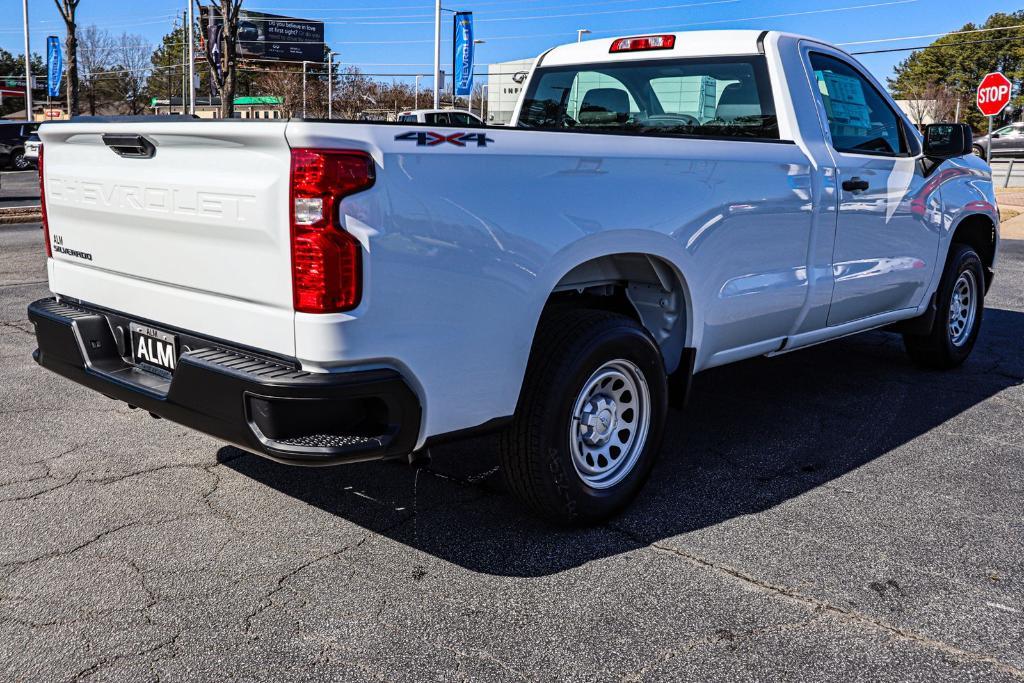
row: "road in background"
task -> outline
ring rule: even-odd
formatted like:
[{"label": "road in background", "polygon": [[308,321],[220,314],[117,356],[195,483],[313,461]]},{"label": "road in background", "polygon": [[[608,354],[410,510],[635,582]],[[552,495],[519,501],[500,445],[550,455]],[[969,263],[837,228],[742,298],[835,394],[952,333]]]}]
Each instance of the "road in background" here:
[{"label": "road in background", "polygon": [[9,171],[0,172],[0,208],[30,206],[39,207],[39,178],[36,170],[15,172]]},{"label": "road in background", "polygon": [[[993,176],[993,182],[997,188],[1002,188],[1006,180],[1010,165],[1009,160],[993,160],[991,164]],[[1024,157],[1020,160],[1015,162],[1012,174],[1009,181],[1009,187],[1024,187]]]},{"label": "road in background", "polygon": [[698,374],[690,408],[672,414],[661,458],[635,506],[605,526],[573,531],[553,529],[524,514],[504,491],[489,439],[436,450],[429,468],[373,463],[318,470],[278,465],[108,399],[39,368],[30,357],[35,345],[24,307],[47,292],[38,224],[0,229],[0,536],[0,662],[12,680],[387,680],[613,680],[1018,681],[1024,677],[1024,546],[1022,464],[1024,460],[1024,242],[1006,241],[976,351],[963,368],[942,374],[912,367],[893,334],[860,335],[774,359],[756,359]]}]

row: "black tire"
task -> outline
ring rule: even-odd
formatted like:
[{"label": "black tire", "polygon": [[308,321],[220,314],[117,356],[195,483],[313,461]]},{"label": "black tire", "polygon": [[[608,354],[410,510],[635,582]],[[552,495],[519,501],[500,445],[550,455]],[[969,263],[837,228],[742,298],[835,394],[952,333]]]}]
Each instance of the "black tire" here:
[{"label": "black tire", "polygon": [[985,153],[984,148],[978,145],[974,145],[972,148],[973,153],[981,158],[985,158]]},{"label": "black tire", "polygon": [[[584,525],[603,521],[627,505],[644,485],[660,449],[667,407],[667,380],[660,350],[647,331],[631,318],[615,313],[591,309],[564,309],[547,313],[540,322],[516,413],[511,426],[501,435],[499,449],[503,474],[509,490],[532,512],[552,522],[567,525]],[[628,372],[639,371],[649,400],[649,422],[635,417],[635,424],[628,424],[628,408],[619,415],[616,407],[611,429],[605,421],[606,434],[622,426],[635,428],[647,422],[646,439],[617,457],[630,458],[632,466],[619,469],[620,481],[598,482],[598,488],[588,484],[574,463],[570,434],[575,406],[585,388],[593,385],[596,372],[611,363],[618,363]]]},{"label": "black tire", "polygon": [[10,164],[11,168],[17,171],[31,170],[31,161],[26,158],[23,149],[17,149],[12,152]]},{"label": "black tire", "polygon": [[[984,308],[985,280],[983,264],[977,252],[971,246],[953,243],[937,293],[937,311],[932,329],[927,334],[903,334],[904,345],[911,358],[921,366],[936,369],[950,369],[961,365],[971,353],[980,330]],[[954,315],[952,307],[955,287],[966,272],[965,280],[974,279],[974,295],[970,305],[974,310],[969,329],[960,337],[956,338],[950,325]]]}]

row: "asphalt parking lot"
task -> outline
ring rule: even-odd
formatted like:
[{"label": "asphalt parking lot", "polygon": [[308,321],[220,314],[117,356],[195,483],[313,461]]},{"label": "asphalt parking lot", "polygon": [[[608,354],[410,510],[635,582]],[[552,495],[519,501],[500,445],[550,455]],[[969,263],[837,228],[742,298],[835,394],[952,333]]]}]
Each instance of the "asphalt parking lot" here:
[{"label": "asphalt parking lot", "polygon": [[690,408],[674,415],[662,456],[639,503],[607,525],[584,531],[554,530],[524,515],[504,492],[487,439],[435,451],[427,469],[387,463],[311,471],[276,465],[101,397],[36,367],[25,305],[47,294],[39,225],[0,227],[0,680],[153,680],[623,680],[755,681],[1024,680],[1024,242],[1006,242],[976,352],[963,369],[944,374],[911,367],[894,336],[873,332],[776,359],[748,361],[698,375]]},{"label": "asphalt parking lot", "polygon": [[0,208],[39,206],[39,179],[37,170],[27,171],[0,171]]}]

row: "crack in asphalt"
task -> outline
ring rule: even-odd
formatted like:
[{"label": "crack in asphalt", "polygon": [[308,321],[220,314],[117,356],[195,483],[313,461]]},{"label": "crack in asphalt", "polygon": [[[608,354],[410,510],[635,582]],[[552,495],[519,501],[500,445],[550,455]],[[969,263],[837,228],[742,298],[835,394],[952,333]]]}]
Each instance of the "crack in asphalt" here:
[{"label": "crack in asphalt", "polygon": [[677,646],[664,651],[644,664],[640,669],[622,675],[619,680],[623,683],[636,683],[643,680],[650,669],[659,664],[666,663],[681,655],[695,650],[703,645],[712,645],[724,642],[732,644],[757,638],[763,635],[783,632],[805,627],[821,620],[821,616],[814,616],[805,619],[740,630],[728,629],[716,629],[707,636],[689,639]]},{"label": "crack in asphalt", "polygon": [[[857,611],[803,593],[793,588],[769,582],[735,568],[656,542],[648,545],[652,549],[678,557],[693,565],[736,580],[765,594],[779,599],[796,603],[816,611],[866,626],[894,637],[940,651],[947,655],[965,661],[986,664],[1001,672],[1024,680],[1024,671],[993,656],[970,651],[942,641],[888,623]],[[605,525],[608,529],[642,545],[643,541],[628,531],[611,525]]]},{"label": "crack in asphalt", "polygon": [[254,639],[257,637],[252,635],[252,623],[260,615],[274,606],[273,601],[274,596],[285,590],[288,580],[310,567],[329,558],[338,557],[348,551],[361,547],[371,536],[367,535],[355,543],[320,555],[302,563],[286,572],[278,578],[276,586],[262,598],[260,604],[245,618],[244,623],[245,632]]}]

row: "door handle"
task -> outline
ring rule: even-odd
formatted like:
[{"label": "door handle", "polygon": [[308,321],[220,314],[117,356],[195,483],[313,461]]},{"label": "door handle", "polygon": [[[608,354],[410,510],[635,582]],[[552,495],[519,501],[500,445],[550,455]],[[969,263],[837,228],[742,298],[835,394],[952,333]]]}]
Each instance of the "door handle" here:
[{"label": "door handle", "polygon": [[858,177],[854,177],[841,183],[843,190],[851,192],[865,191],[869,189],[869,182]]}]

